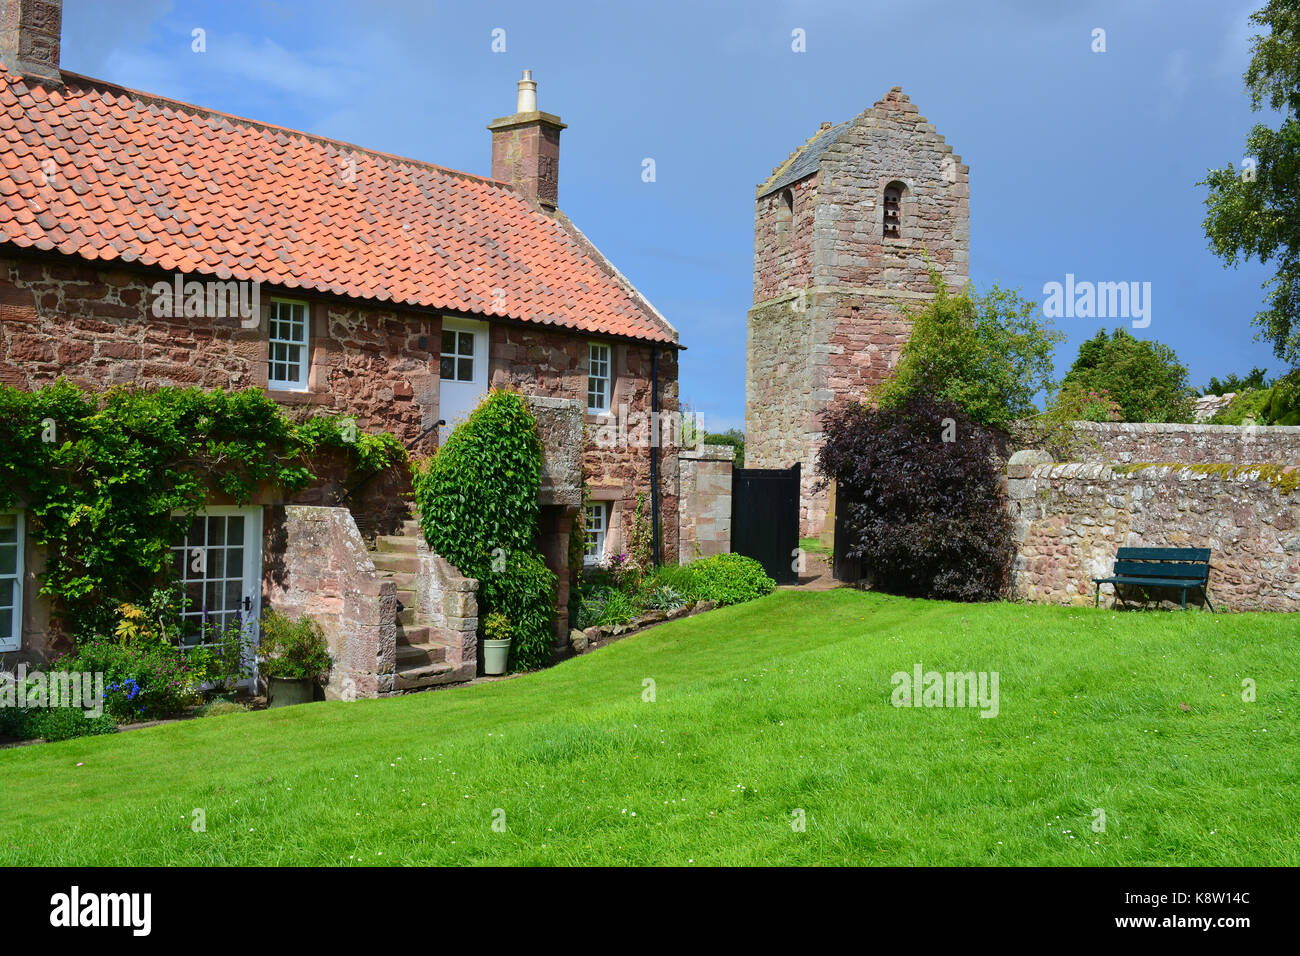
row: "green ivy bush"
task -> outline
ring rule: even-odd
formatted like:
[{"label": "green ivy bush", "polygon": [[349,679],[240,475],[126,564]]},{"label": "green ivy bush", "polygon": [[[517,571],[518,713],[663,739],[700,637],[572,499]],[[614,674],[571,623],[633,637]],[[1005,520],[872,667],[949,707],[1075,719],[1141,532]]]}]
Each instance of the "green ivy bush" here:
[{"label": "green ivy bush", "polygon": [[720,606],[742,603],[761,597],[772,592],[777,584],[765,572],[759,562],[752,558],[737,554],[721,554],[696,561],[687,566],[693,582],[693,593],[701,600],[711,601]]},{"label": "green ivy bush", "polygon": [[243,504],[259,486],[270,485],[292,494],[314,480],[309,461],[324,447],[348,449],[358,469],[373,471],[405,460],[405,451],[395,436],[358,433],[353,419],[322,415],[294,424],[260,388],[233,392],[170,388],[116,388],[95,396],[63,380],[32,392],[0,385],[0,509],[21,501],[27,513],[30,539],[47,553],[40,590],[51,599],[53,613],[78,637],[105,632],[112,626],[113,609],[121,602],[136,602],[172,574],[170,550],[175,538],[174,512],[191,515],[201,509],[214,487]]},{"label": "green ivy bush", "polygon": [[535,547],[538,525],[542,449],[534,417],[522,396],[510,390],[492,389],[467,419],[455,428],[433,457],[416,471],[414,486],[424,534],[430,548],[455,566],[462,574],[478,580],[480,619],[493,612],[503,612],[512,623],[514,636],[510,651],[510,667],[517,670],[541,666],[548,662],[556,577],[545,565]]},{"label": "green ivy bush", "polygon": [[552,625],[555,603],[556,575],[547,567],[539,554],[523,551],[515,551],[506,556],[504,567],[479,577],[480,614],[483,607],[504,614],[510,622],[512,638],[509,664],[512,669],[527,670],[543,667],[551,661]]}]

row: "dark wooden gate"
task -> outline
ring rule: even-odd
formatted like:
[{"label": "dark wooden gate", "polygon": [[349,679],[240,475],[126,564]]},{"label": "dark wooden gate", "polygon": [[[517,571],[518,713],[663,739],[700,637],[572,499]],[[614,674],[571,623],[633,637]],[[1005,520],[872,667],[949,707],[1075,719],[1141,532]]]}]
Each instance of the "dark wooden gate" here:
[{"label": "dark wooden gate", "polygon": [[733,470],[731,534],[731,551],[759,560],[768,575],[779,584],[797,584],[797,557],[799,522],[800,463],[788,469],[737,469]]}]

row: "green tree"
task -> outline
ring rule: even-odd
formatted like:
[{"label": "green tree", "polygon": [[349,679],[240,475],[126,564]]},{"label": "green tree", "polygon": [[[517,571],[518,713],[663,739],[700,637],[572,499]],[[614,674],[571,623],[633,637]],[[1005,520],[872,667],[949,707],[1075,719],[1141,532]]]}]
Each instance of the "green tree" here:
[{"label": "green tree", "polygon": [[1108,336],[1102,329],[1092,338],[1081,344],[1078,356],[1062,382],[1061,394],[1080,390],[1104,394],[1118,404],[1126,422],[1188,422],[1194,419],[1194,404],[1188,381],[1188,371],[1170,347],[1156,341],[1137,339],[1121,327]]},{"label": "green tree", "polygon": [[735,448],[734,468],[744,467],[745,436],[743,430],[736,428],[732,428],[721,432],[704,434],[703,443],[710,445],[726,445]]},{"label": "green tree", "polygon": [[1267,388],[1266,378],[1267,370],[1255,366],[1248,375],[1242,376],[1234,372],[1220,380],[1215,377],[1211,377],[1203,393],[1207,395],[1222,395],[1232,393],[1240,393],[1250,390]]},{"label": "green tree", "polygon": [[871,396],[884,408],[899,408],[910,398],[923,395],[959,405],[977,424],[1003,427],[1034,412],[1033,396],[1052,387],[1052,354],[1054,346],[1065,338],[1048,320],[1037,315],[1037,305],[995,285],[982,295],[969,286],[958,294],[950,294],[937,270],[930,268],[934,297],[921,309],[907,311],[913,325],[910,337],[901,352],[895,375],[876,388]]},{"label": "green tree", "polygon": [[1267,307],[1253,318],[1261,337],[1271,342],[1277,356],[1295,365],[1300,359],[1300,196],[1295,186],[1300,180],[1300,45],[1300,7],[1295,0],[1270,0],[1250,17],[1253,23],[1270,31],[1254,37],[1250,64],[1244,78],[1254,111],[1266,105],[1285,114],[1277,129],[1257,123],[1247,137],[1246,154],[1241,170],[1234,165],[1209,172],[1199,185],[1209,185],[1204,229],[1213,251],[1232,267],[1248,259],[1276,263],[1276,274],[1265,283]]}]

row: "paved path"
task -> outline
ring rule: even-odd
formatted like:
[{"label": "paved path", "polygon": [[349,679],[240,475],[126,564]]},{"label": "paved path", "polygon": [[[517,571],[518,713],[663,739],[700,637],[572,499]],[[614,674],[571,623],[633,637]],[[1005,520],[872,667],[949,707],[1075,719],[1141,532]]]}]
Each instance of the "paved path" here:
[{"label": "paved path", "polygon": [[818,591],[828,590],[844,586],[842,582],[835,580],[832,575],[829,556],[816,553],[805,553],[805,569],[799,576],[799,583],[795,585],[785,585],[782,589],[796,589]]}]

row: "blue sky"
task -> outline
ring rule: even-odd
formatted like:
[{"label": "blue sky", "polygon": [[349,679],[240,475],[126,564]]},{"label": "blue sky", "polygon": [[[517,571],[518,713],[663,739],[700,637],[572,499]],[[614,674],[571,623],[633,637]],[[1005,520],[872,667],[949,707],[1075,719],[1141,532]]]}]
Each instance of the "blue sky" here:
[{"label": "blue sky", "polygon": [[[1151,282],[1151,325],[1133,334],[1169,343],[1190,368],[1193,385],[1256,365],[1284,370],[1251,326],[1269,270],[1254,263],[1230,271],[1210,254],[1202,230],[1204,189],[1195,185],[1209,167],[1240,163],[1252,115],[1241,82],[1249,51],[1248,15],[1262,0],[956,0],[772,2],[429,2],[312,0],[64,0],[63,68],[205,106],[483,175],[490,171],[489,120],[513,112],[515,82],[526,67],[539,83],[539,107],[565,120],[560,167],[560,206],[681,331],[681,394],[717,429],[744,424],[745,313],[752,301],[754,187],[823,121],[849,119],[899,84],[971,168],[971,277],[979,287],[997,282],[1041,303],[1043,285],[1072,273],[1080,280]],[[1061,319],[1068,340],[1057,353],[1057,375],[1064,373],[1082,340],[1113,320]],[[1106,30],[1106,53],[1091,52],[1093,29]],[[506,53],[492,53],[492,31],[505,29]],[[195,28],[206,31],[206,53],[190,51]],[[644,158],[655,159],[656,182],[642,182]],[[805,31],[806,53],[791,51],[794,29]]]}]

